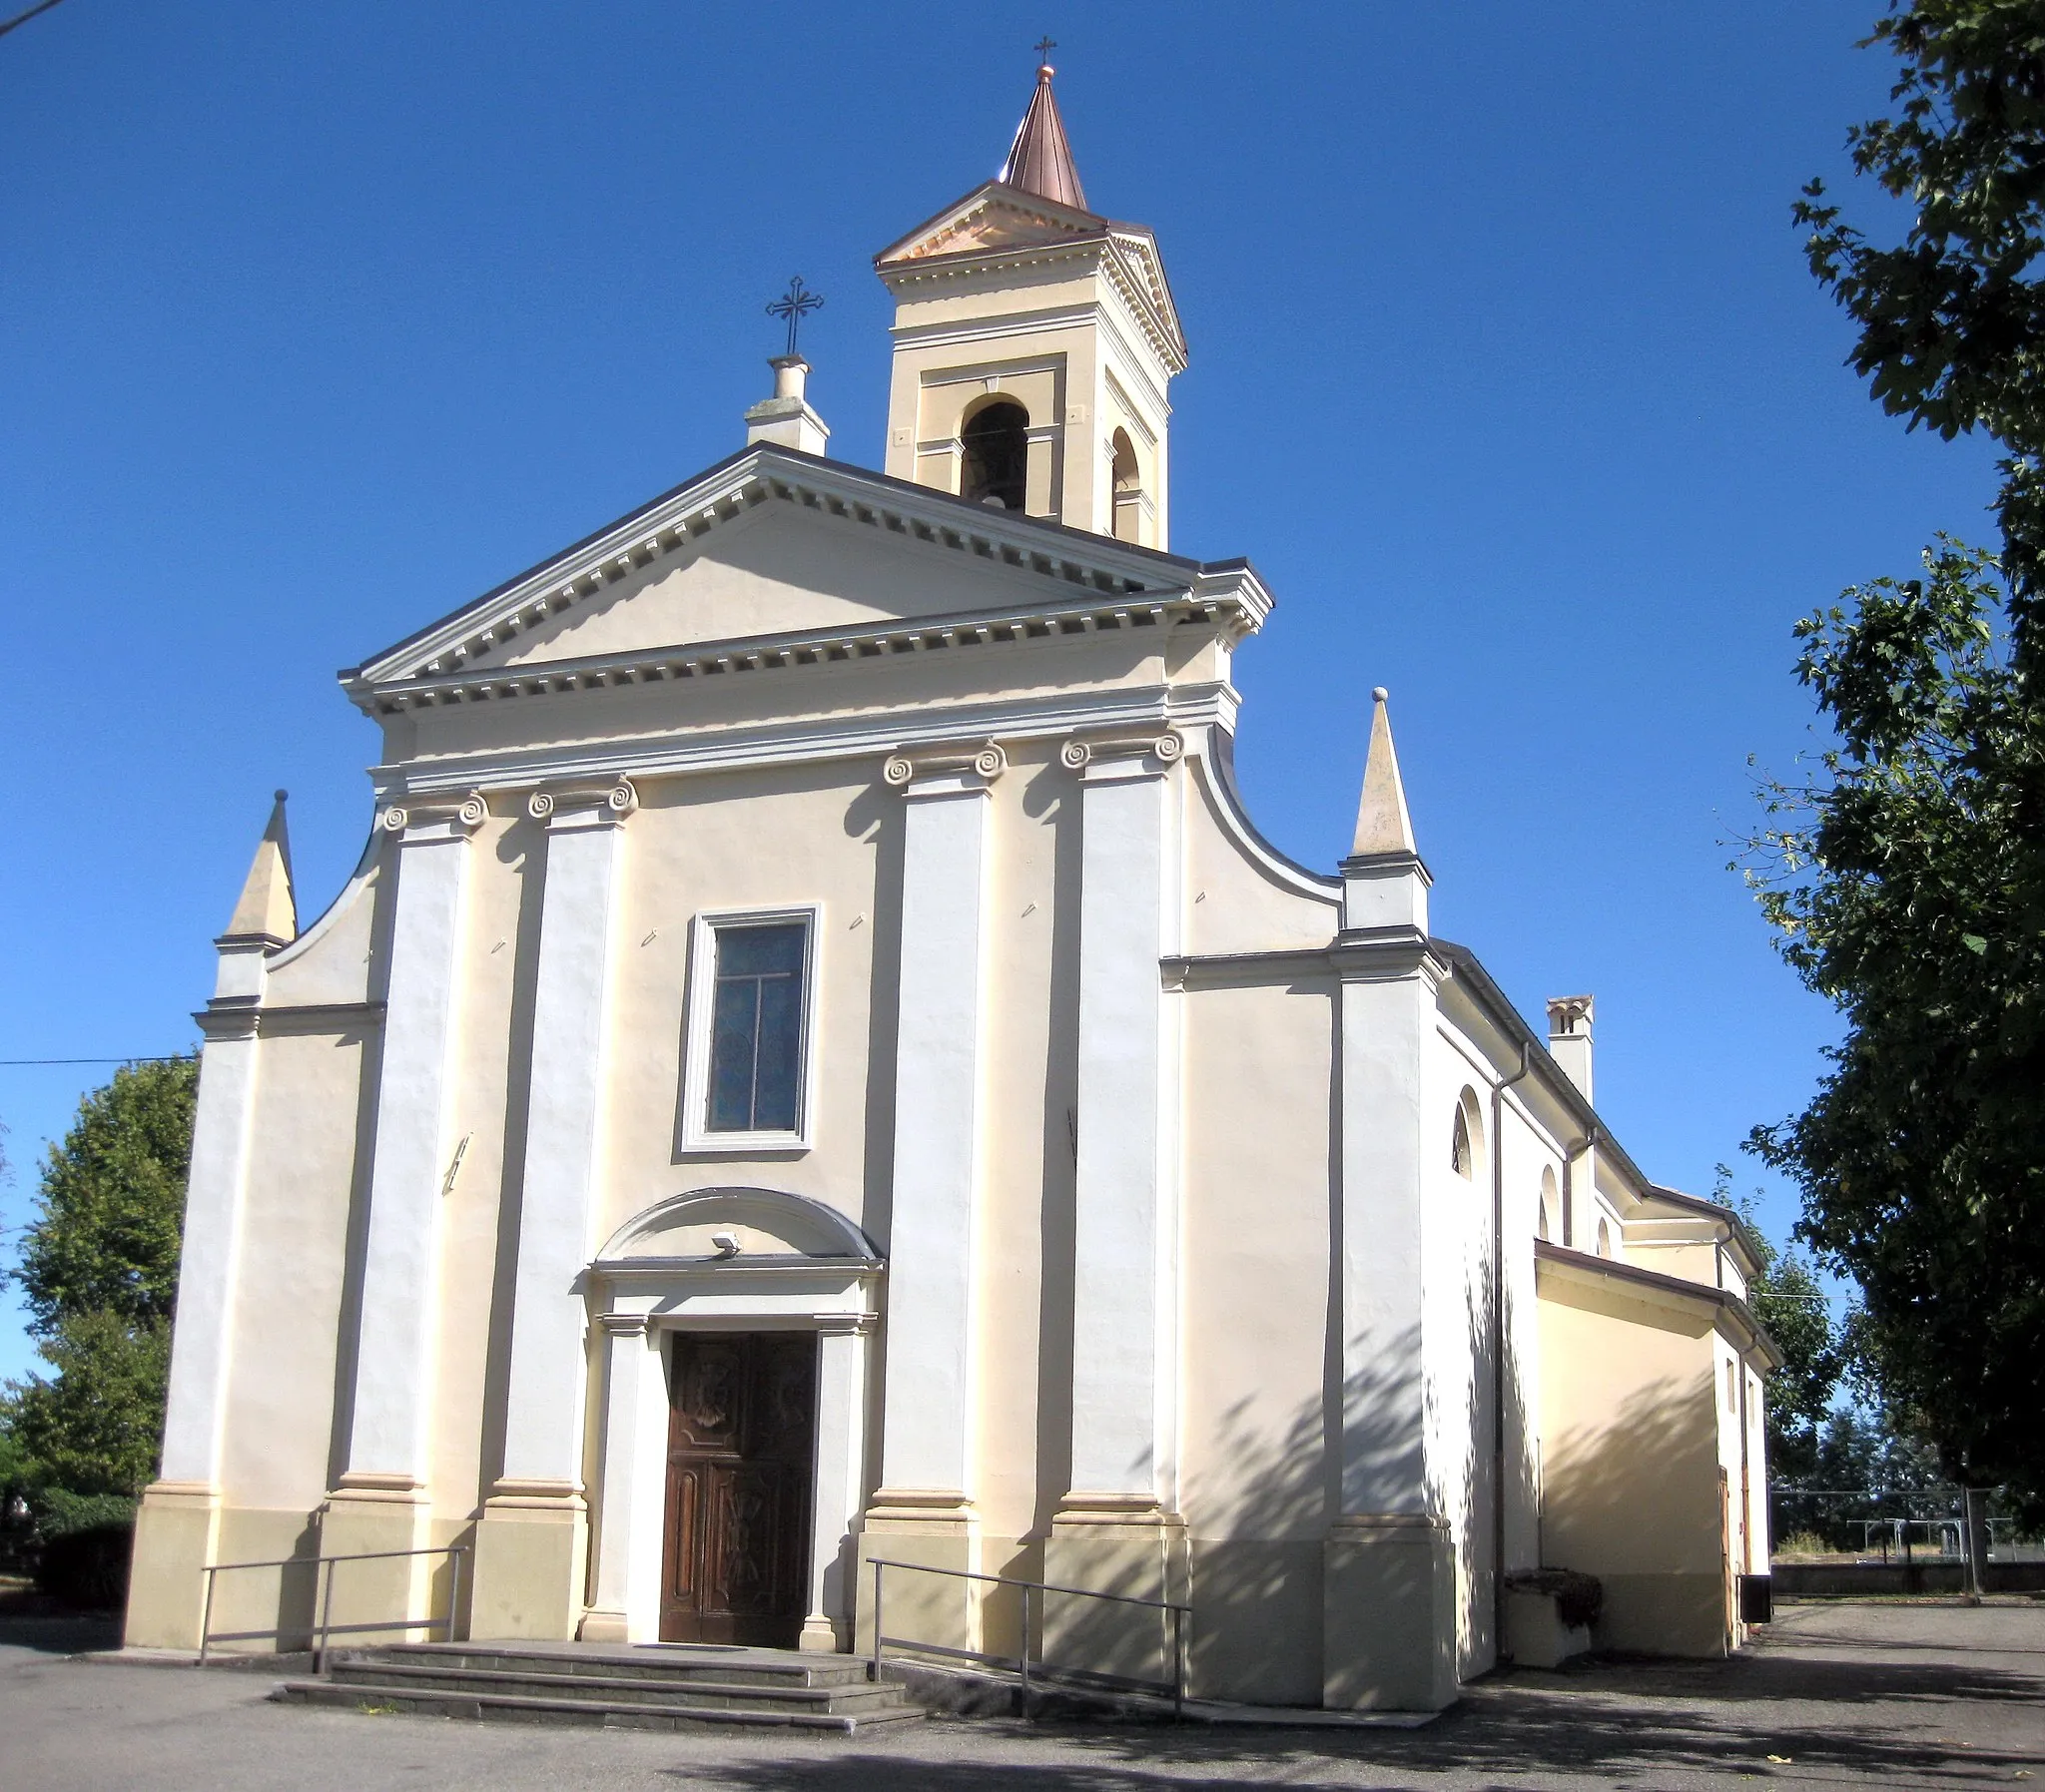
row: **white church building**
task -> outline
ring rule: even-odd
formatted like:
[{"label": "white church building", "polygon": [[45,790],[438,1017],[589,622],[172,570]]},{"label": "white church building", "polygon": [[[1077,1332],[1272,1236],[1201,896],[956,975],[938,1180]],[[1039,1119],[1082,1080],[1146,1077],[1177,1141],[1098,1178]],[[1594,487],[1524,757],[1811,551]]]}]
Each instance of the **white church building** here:
[{"label": "white church building", "polygon": [[1256,832],[1233,782],[1234,659],[1275,616],[1252,563],[1171,552],[1167,392],[1188,351],[1153,234],[1089,209],[1043,71],[1007,167],[876,258],[898,310],[880,470],[833,456],[792,354],[733,455],[341,675],[345,696],[382,731],[368,846],[326,913],[300,927],[280,805],[224,935],[205,1039],[163,1462],[142,1508],[126,1629],[131,1645],[190,1648],[211,1631],[304,1647],[312,1576],[208,1570],[217,1564],[333,1558],[337,1624],[461,1637],[866,1647],[875,1557],[992,1577],[891,1572],[888,1633],[1013,1658],[1027,1620],[1034,1652],[1099,1670],[1152,1671],[1161,1613],[1023,1595],[1030,1580],[1186,1604],[1196,1694],[1301,1707],[1438,1709],[1502,1657],[1552,1654],[1554,1625],[1514,1571],[1573,1567],[1603,1582],[1599,1644],[1704,1656],[1739,1644],[1738,1575],[1766,1571],[1761,1386],[1777,1358],[1742,1297],[1756,1260],[1733,1214],[1650,1181],[1592,1107],[1592,1001],[1560,998],[1533,1029],[1468,948],[1437,936],[1382,690],[1372,706],[1356,832],[1317,868],[1292,863]]}]

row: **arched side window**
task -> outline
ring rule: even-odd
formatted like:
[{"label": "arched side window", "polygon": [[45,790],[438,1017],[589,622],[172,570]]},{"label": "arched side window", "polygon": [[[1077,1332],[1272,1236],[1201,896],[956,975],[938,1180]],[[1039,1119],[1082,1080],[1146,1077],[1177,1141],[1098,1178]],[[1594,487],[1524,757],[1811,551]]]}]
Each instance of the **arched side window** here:
[{"label": "arched side window", "polygon": [[1142,498],[1140,469],[1133,445],[1125,429],[1116,428],[1111,439],[1112,513],[1114,538],[1125,542],[1140,544]]},{"label": "arched side window", "polygon": [[1457,1175],[1467,1180],[1475,1179],[1483,1140],[1481,1113],[1474,1093],[1466,1087],[1459,1096],[1452,1127],[1452,1167]]},{"label": "arched side window", "polygon": [[997,398],[968,415],[961,429],[963,456],[961,495],[970,500],[1020,512],[1025,508],[1028,416],[1022,405],[1010,398]]},{"label": "arched side window", "polygon": [[1596,1254],[1603,1258],[1612,1258],[1614,1254],[1612,1234],[1609,1221],[1601,1216],[1598,1223],[1596,1239]]},{"label": "arched side window", "polygon": [[1537,1207],[1537,1237],[1545,1241],[1553,1239],[1555,1231],[1555,1205],[1557,1197],[1557,1186],[1553,1169],[1545,1166],[1542,1175]]}]

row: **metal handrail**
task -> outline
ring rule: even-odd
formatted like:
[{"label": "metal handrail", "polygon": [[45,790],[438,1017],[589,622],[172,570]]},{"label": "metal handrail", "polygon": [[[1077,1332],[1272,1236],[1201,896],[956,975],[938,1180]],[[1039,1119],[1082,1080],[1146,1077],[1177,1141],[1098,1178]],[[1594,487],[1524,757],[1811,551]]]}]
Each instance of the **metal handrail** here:
[{"label": "metal handrail", "polygon": [[[206,1665],[212,1638],[211,1614],[219,1572],[254,1568],[306,1566],[320,1570],[321,1583],[316,1599],[316,1622],[315,1672],[325,1673],[332,1623],[331,1618],[334,1569],[340,1562],[448,1555],[451,1563],[450,1595],[446,1618],[427,1617],[417,1621],[401,1620],[349,1628],[426,1628],[443,1623],[451,1642],[460,1600],[462,1559],[470,1550],[466,1543],[431,1548],[347,1553],[207,1564],[203,1569],[206,1579],[198,1665]],[[223,1640],[272,1632],[224,1633]]]},{"label": "metal handrail", "polygon": [[[1022,1588],[1023,1602],[1019,1673],[1025,1696],[1030,1683],[1031,1592],[1040,1594],[1055,1593],[1113,1602],[1169,1612],[1172,1630],[1172,1673],[1169,1683],[1174,1715],[1183,1717],[1186,1676],[1185,1620],[1193,1613],[1189,1604],[1037,1581],[875,1557],[870,1559],[874,1570],[874,1634],[872,1674],[879,1682],[885,1644],[1006,1664],[1007,1658],[980,1651],[957,1649],[885,1635],[883,1621],[883,1570],[890,1567]],[[1049,1671],[1064,1678],[1162,1688],[1166,1681],[1054,1668]],[[1038,1661],[1039,1679],[1049,1664]]]}]

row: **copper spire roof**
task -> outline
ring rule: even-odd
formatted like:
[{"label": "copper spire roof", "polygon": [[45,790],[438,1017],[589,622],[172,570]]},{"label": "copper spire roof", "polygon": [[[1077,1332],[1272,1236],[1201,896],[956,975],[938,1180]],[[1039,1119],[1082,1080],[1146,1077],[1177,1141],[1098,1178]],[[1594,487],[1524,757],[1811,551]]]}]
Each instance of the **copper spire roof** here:
[{"label": "copper spire roof", "polygon": [[1037,69],[1037,85],[999,178],[1002,183],[1082,212],[1088,209],[1051,87],[1054,69],[1045,61]]}]

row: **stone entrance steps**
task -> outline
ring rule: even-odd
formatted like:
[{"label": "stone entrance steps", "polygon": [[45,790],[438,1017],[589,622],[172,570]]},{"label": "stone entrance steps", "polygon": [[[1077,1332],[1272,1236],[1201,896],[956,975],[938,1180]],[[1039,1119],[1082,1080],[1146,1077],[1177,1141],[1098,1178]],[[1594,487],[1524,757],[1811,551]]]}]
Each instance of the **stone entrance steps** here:
[{"label": "stone entrance steps", "polygon": [[273,1696],[281,1701],[470,1718],[663,1729],[704,1724],[761,1725],[845,1734],[926,1715],[899,1684],[871,1682],[866,1661],[842,1655],[695,1644],[630,1646],[498,1643],[415,1643],[333,1650],[326,1677],[283,1681]]}]

